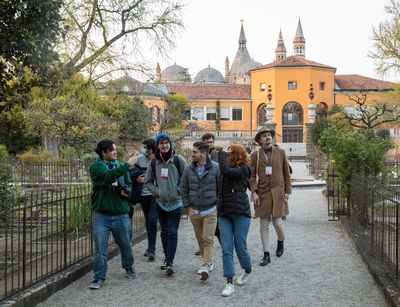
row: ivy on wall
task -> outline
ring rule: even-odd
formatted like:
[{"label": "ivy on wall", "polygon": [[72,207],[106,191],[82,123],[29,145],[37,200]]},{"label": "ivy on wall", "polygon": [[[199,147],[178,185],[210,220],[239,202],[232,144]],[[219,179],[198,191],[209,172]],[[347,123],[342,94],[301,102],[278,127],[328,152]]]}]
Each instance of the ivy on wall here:
[{"label": "ivy on wall", "polygon": [[220,100],[217,100],[216,103],[216,118],[215,122],[216,130],[219,131],[221,130],[221,111]]}]

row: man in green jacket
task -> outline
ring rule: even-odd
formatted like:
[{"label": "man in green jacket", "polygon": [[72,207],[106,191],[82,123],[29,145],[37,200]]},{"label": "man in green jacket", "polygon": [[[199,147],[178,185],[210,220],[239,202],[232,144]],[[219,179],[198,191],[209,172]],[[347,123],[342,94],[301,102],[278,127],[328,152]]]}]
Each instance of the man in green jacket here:
[{"label": "man in green jacket", "polygon": [[102,140],[97,145],[96,152],[99,157],[98,161],[94,163],[90,166],[90,174],[93,185],[92,204],[92,231],[95,248],[93,264],[94,280],[90,285],[90,289],[99,289],[103,284],[106,278],[107,269],[108,251],[108,241],[110,232],[112,232],[114,239],[120,250],[121,254],[121,263],[125,271],[128,278],[136,279],[136,273],[133,267],[134,261],[131,245],[130,237],[132,225],[128,215],[130,208],[127,199],[131,185],[131,181],[128,173],[129,167],[134,165],[137,160],[138,154],[130,158],[126,163],[120,164],[116,159],[117,151],[115,143],[110,140]]}]

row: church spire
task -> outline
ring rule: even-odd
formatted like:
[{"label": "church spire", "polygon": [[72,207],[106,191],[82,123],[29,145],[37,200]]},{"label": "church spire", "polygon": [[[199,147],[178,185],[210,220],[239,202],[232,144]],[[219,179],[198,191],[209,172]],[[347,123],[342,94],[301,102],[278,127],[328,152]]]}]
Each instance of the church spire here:
[{"label": "church spire", "polygon": [[275,50],[275,54],[276,56],[275,60],[280,60],[286,57],[286,49],[284,43],[284,42],[281,31],[280,29],[278,40],[277,46]]},{"label": "church spire", "polygon": [[299,19],[295,37],[293,41],[293,51],[294,55],[298,56],[305,57],[305,39],[304,37],[301,22],[299,17]]},{"label": "church spire", "polygon": [[228,83],[229,81],[229,61],[228,56],[226,56],[225,63],[225,82]]},{"label": "church spire", "polygon": [[157,61],[156,72],[156,81],[161,81],[161,69],[159,64]]},{"label": "church spire", "polygon": [[244,20],[242,18],[241,23],[241,27],[239,39],[239,47],[241,48],[245,48],[246,46],[246,38],[245,36],[243,24]]}]

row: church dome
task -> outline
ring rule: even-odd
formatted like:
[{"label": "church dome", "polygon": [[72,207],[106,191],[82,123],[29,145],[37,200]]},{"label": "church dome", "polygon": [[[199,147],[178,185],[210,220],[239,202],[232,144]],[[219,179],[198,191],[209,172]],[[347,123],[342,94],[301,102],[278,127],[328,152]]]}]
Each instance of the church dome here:
[{"label": "church dome", "polygon": [[213,68],[209,66],[199,71],[196,75],[194,79],[194,83],[224,83],[225,80],[222,74],[217,70]]},{"label": "church dome", "polygon": [[262,64],[256,61],[252,60],[252,61],[248,63],[248,67],[250,71],[251,70],[262,66]]},{"label": "church dome", "polygon": [[183,67],[176,64],[169,66],[164,69],[161,74],[161,80],[165,82],[190,82],[190,76],[187,69]]},{"label": "church dome", "polygon": [[235,59],[236,60],[233,64],[230,73],[231,75],[242,76],[249,75],[249,71],[258,67],[262,66],[262,64],[253,60],[246,56],[247,57],[242,56],[244,57],[239,58],[239,60]]}]

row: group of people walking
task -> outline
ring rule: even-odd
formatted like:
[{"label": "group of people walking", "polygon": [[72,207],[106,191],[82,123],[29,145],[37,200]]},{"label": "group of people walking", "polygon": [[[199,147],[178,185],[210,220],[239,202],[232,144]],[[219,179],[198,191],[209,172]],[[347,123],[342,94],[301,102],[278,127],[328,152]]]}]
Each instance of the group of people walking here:
[{"label": "group of people walking", "polygon": [[[214,149],[215,136],[210,133],[203,135],[202,140],[193,143],[190,166],[182,156],[176,154],[170,136],[166,134],[159,134],[156,138],[143,141],[143,148],[125,163],[119,163],[116,159],[117,150],[113,141],[105,140],[98,143],[96,151],[100,159],[89,168],[93,184],[92,208],[93,212],[93,235],[95,247],[93,268],[94,272],[94,280],[90,285],[90,289],[99,289],[106,279],[107,263],[107,244],[110,231],[121,252],[121,264],[129,278],[136,278],[136,274],[131,246],[132,234],[130,217],[131,207],[129,202],[140,203],[145,217],[148,240],[148,247],[144,255],[151,261],[155,261],[156,251],[157,219],[160,223],[162,247],[165,256],[161,267],[169,277],[175,273],[174,260],[178,243],[178,230],[183,208],[187,208],[188,215],[192,224],[202,260],[198,273],[202,281],[206,281],[214,267],[213,258],[214,237],[218,238],[222,251],[222,264],[226,284],[221,296],[230,296],[234,291],[233,279],[235,275],[234,258],[234,249],[243,271],[236,280],[236,285],[242,285],[248,281],[252,271],[252,264],[247,245],[247,238],[252,216],[260,218],[260,231],[263,254],[259,265],[264,266],[271,262],[270,251],[270,233],[269,228],[271,220],[278,237],[276,256],[281,257],[284,251],[284,234],[282,218],[288,215],[288,201],[291,190],[289,166],[284,150],[273,144],[275,132],[263,126],[255,136],[255,140],[260,146],[249,155],[248,150],[241,145],[230,145],[224,150]],[[250,189],[251,201],[248,196],[247,189]],[[255,210],[250,210],[252,201]]]}]

